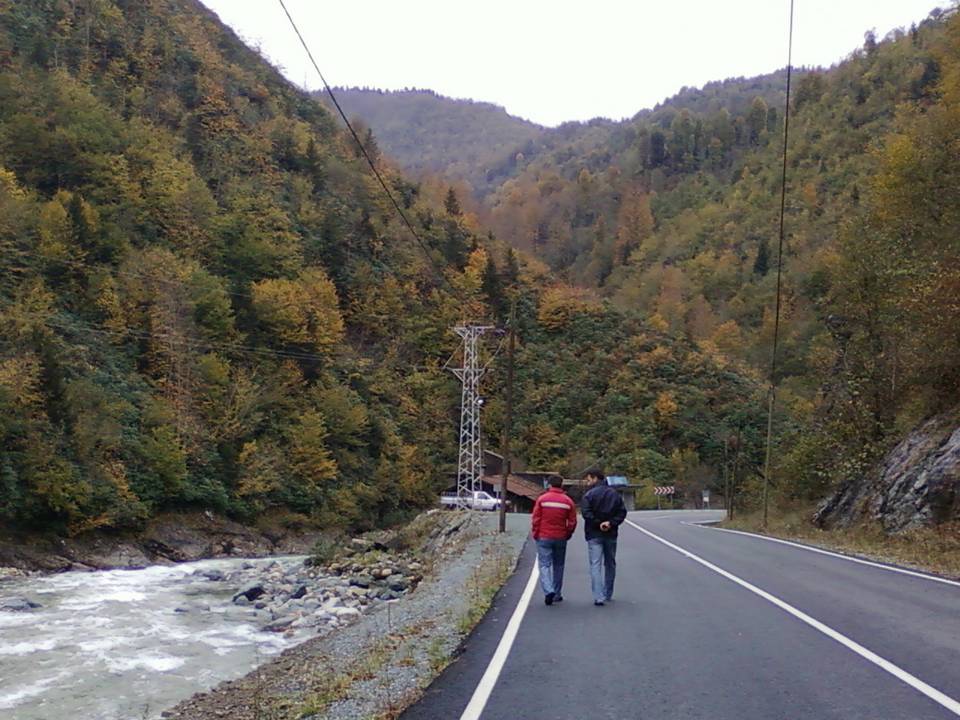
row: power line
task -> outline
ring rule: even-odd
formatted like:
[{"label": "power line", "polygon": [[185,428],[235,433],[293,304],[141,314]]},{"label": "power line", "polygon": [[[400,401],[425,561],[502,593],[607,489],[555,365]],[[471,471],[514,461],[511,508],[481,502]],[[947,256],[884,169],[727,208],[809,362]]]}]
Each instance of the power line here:
[{"label": "power line", "polygon": [[320,78],[335,107],[383,190],[419,246],[438,279],[456,296],[460,295],[451,284],[433,259],[426,245],[389,188],[361,140],[346,116],[333,91],[323,75],[295,21],[286,7],[284,0],[278,1],[307,55],[317,74]]},{"label": "power line", "polygon": [[782,289],[782,277],[784,234],[786,188],[787,170],[791,80],[792,70],[792,51],[794,8],[794,0],[791,0],[789,13],[788,54],[783,141],[781,191],[779,225],[776,295],[773,344],[771,358],[769,400],[763,495],[763,527],[766,528],[768,516],[768,499],[771,476],[770,468],[772,448],[773,415],[775,406],[776,385],[777,354],[779,335]]}]

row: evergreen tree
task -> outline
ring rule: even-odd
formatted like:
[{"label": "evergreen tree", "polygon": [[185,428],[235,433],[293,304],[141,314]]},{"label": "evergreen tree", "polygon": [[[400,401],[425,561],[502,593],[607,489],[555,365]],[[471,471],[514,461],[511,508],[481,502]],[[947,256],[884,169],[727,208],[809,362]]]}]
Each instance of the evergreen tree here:
[{"label": "evergreen tree", "polygon": [[508,289],[515,289],[519,282],[520,272],[520,268],[516,253],[511,246],[506,251],[504,260],[503,283]]},{"label": "evergreen tree", "polygon": [[765,276],[769,270],[770,262],[770,254],[769,245],[766,237],[762,237],[754,260],[753,269],[753,273],[761,276]]},{"label": "evergreen tree", "polygon": [[462,209],[459,200],[455,191],[451,186],[447,192],[444,203],[444,206],[447,214],[453,217],[458,217],[462,215]]},{"label": "evergreen tree", "polygon": [[494,309],[495,315],[499,318],[504,317],[504,311],[505,301],[502,281],[492,254],[487,253],[487,258],[482,277],[481,289],[486,299],[487,304]]},{"label": "evergreen tree", "polygon": [[761,135],[767,126],[768,112],[768,108],[767,104],[762,97],[756,97],[751,104],[750,109],[746,121],[748,133],[748,139],[749,143],[754,145],[758,143]]}]

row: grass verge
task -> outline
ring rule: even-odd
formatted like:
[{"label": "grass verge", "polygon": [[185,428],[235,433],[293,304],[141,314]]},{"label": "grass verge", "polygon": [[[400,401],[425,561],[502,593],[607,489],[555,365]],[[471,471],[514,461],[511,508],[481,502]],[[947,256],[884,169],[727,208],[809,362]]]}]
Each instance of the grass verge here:
[{"label": "grass verge", "polygon": [[879,525],[865,523],[842,529],[822,530],[811,523],[813,508],[805,507],[783,511],[771,512],[766,530],[762,529],[762,516],[758,513],[742,515],[720,525],[726,528],[742,530],[805,543],[830,550],[867,557],[874,560],[902,565],[955,578],[960,578],[960,523],[950,523],[928,528],[920,528],[893,535],[885,533]]}]

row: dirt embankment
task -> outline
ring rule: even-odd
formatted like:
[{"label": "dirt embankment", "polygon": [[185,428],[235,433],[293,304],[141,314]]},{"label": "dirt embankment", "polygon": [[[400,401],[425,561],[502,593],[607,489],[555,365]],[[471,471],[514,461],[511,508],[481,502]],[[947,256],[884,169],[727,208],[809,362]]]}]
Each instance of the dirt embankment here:
[{"label": "dirt embankment", "polygon": [[323,533],[316,529],[285,526],[279,522],[258,527],[247,526],[207,512],[164,514],[151,521],[146,528],[136,533],[91,532],[73,537],[59,537],[53,534],[20,534],[0,531],[0,568],[15,568],[22,571],[58,572],[72,570],[131,568],[220,557],[250,557],[306,553]]}]

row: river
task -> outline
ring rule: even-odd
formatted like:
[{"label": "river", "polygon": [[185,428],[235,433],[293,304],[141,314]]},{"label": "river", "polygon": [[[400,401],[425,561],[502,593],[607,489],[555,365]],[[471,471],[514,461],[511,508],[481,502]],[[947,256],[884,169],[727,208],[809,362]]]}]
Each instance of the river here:
[{"label": "river", "polygon": [[25,598],[42,606],[24,612],[0,611],[0,717],[12,720],[141,720],[159,717],[162,710],[221,681],[242,676],[269,657],[304,639],[261,631],[251,608],[235,606],[230,600],[237,584],[207,579],[201,573],[218,571],[226,574],[246,568],[246,575],[277,560],[282,564],[300,562],[303,558],[273,558],[256,560],[211,560],[141,569],[66,573],[0,582],[0,606],[13,598]]}]

